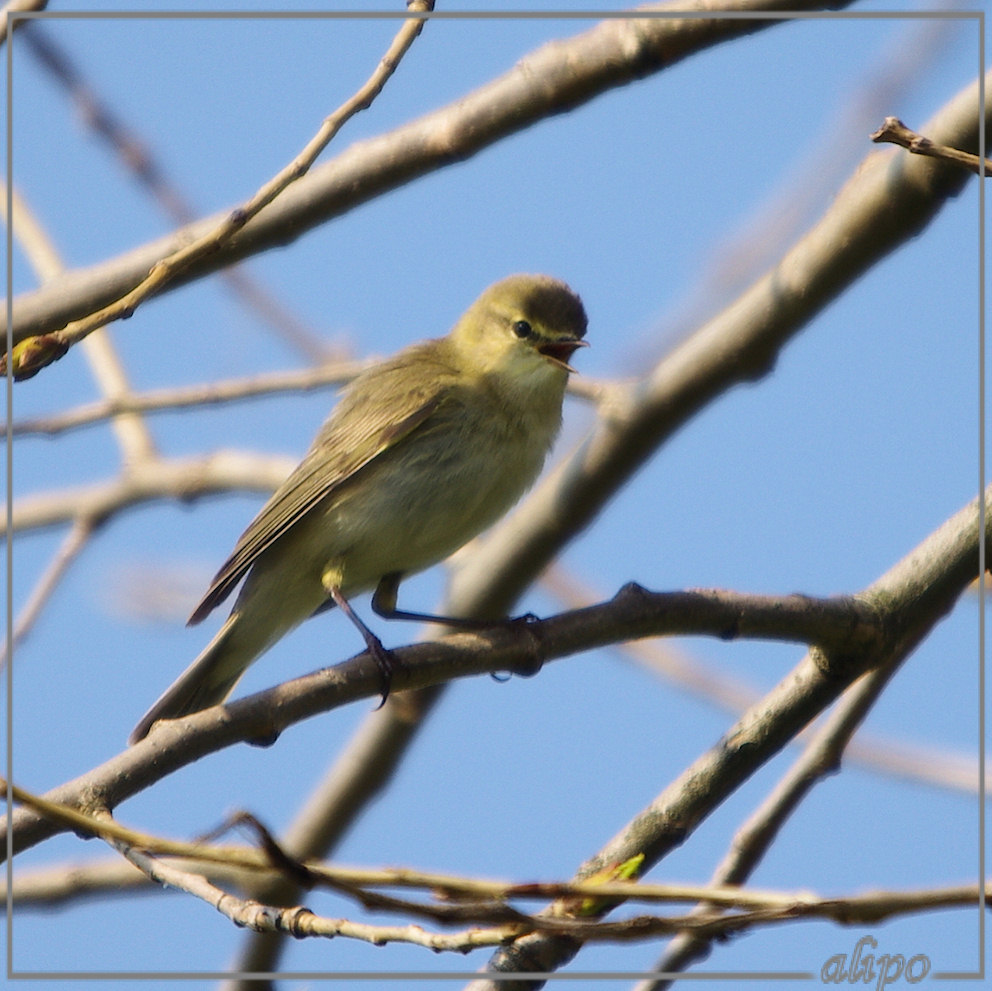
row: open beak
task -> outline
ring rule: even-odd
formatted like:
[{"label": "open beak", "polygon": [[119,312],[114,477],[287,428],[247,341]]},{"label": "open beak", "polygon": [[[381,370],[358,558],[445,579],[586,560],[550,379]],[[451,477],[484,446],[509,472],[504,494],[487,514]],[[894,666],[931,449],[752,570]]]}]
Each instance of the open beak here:
[{"label": "open beak", "polygon": [[568,363],[574,352],[581,347],[589,346],[587,341],[577,338],[563,338],[542,344],[538,348],[539,353],[545,356],[568,372],[577,373],[575,369]]}]

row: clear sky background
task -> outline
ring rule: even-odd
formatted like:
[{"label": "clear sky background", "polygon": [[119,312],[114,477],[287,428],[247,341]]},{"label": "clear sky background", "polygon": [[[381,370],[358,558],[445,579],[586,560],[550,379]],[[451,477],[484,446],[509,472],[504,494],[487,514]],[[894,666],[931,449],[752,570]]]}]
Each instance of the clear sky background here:
[{"label": "clear sky background", "polygon": [[[867,136],[891,113],[918,129],[980,69],[977,21],[839,15],[780,25],[700,54],[369,203],[248,265],[248,270],[326,341],[358,356],[381,355],[446,330],[485,285],[515,271],[544,271],[565,279],[584,297],[592,346],[575,358],[583,376],[608,379],[639,374],[760,273],[815,220],[872,147]],[[880,264],[791,341],[769,378],[726,394],[686,425],[565,551],[561,564],[602,598],[632,579],[654,590],[712,586],[767,593],[850,594],[876,579],[979,491],[979,207],[977,179],[919,237]],[[391,790],[371,807],[334,855],[339,861],[530,879],[566,878],[730,726],[732,716],[639,667],[618,649],[557,661],[530,680],[466,679],[454,685],[408,755]],[[304,145],[325,117],[367,78],[398,26],[386,20],[52,19],[45,25],[95,89],[140,136],[201,217],[246,198]],[[224,614],[193,630],[183,620],[263,499],[248,492],[182,504],[143,505],[115,519],[75,564],[15,659],[15,780],[37,792],[64,782],[118,753],[136,719],[200,649]],[[833,894],[975,881],[980,840],[977,793],[886,776],[850,760],[801,806],[752,884]],[[13,179],[72,268],[98,262],[174,229],[38,64],[15,40]],[[210,908],[173,893],[103,900],[15,917],[13,966],[20,971],[222,971],[246,937]],[[211,829],[234,807],[254,810],[278,832],[374,703],[361,703],[293,727],[270,749],[240,747],[202,760],[118,808],[120,820],[141,829],[186,838]],[[307,361],[212,277],[163,296],[111,331],[135,389],[167,388],[299,367]],[[327,156],[454,100],[509,68],[544,42],[585,31],[595,20],[503,19],[431,22],[372,109],[348,123]],[[906,664],[866,723],[871,735],[978,763],[979,601],[967,596]],[[165,455],[247,448],[298,459],[334,401],[333,390],[154,416],[150,428]],[[108,479],[118,471],[118,449],[106,424],[51,439],[19,440],[14,451],[14,498]],[[797,922],[717,945],[700,971],[814,970],[868,930]],[[788,753],[761,771],[648,876],[657,881],[706,882],[738,826],[789,765]],[[980,919],[963,909],[901,919],[872,929],[881,953],[927,954],[935,972],[977,968]],[[466,971],[483,965],[489,952],[463,959],[400,946],[379,949],[341,939],[293,942],[282,963],[289,971]],[[243,695],[357,653],[361,642],[336,613],[307,623],[251,669],[237,691]],[[697,639],[678,643],[701,664],[760,689],[774,685],[802,656],[793,646]],[[16,419],[74,407],[99,395],[77,350],[13,392]],[[16,539],[13,600],[16,615],[65,534],[54,530]],[[659,955],[659,944],[589,948],[573,966],[582,971],[645,971]],[[17,869],[107,856],[98,843],[62,836],[17,858]],[[400,603],[429,611],[441,598],[445,574],[441,568],[405,585]],[[588,431],[591,410],[570,398],[556,461]],[[536,587],[519,605],[542,615],[563,608],[551,593]],[[936,2],[855,3],[858,12],[934,10]],[[387,645],[409,643],[417,627],[377,623]],[[15,292],[37,284],[22,254],[13,254]],[[325,915],[349,915],[351,905],[318,895],[307,902]],[[241,0],[214,9],[261,10],[269,6]],[[461,0],[438,8],[479,11],[490,6]],[[136,10],[137,4],[107,0],[102,11]],[[980,10],[980,4],[947,4],[941,10]],[[52,15],[83,5],[51,3]]]}]

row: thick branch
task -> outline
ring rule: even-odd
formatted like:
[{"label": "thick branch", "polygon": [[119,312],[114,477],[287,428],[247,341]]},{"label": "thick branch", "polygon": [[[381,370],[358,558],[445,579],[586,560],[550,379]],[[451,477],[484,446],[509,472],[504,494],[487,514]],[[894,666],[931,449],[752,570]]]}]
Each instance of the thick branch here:
[{"label": "thick branch", "polygon": [[[887,634],[877,649],[856,657],[826,656],[814,649],[758,703],[751,707],[712,749],[703,754],[577,872],[577,878],[587,878],[612,865],[644,854],[643,872],[686,840],[687,836],[742,783],[777,754],[801,729],[833,703],[850,684],[867,670],[898,666],[949,609],[978,572],[980,552],[979,532],[980,505],[977,499],[956,514],[863,593],[880,611]],[[496,953],[488,968],[501,973],[550,972],[570,961],[582,946],[579,939],[541,934],[529,936]],[[529,980],[498,982],[482,979],[471,984],[472,991],[521,991],[535,987]],[[986,552],[992,539],[992,486],[983,494]]]},{"label": "thick branch", "polygon": [[[214,252],[189,264],[166,288],[172,289],[272,247],[285,246],[313,228],[419,176],[466,159],[503,138],[545,118],[572,110],[602,93],[644,77],[710,46],[780,22],[776,20],[735,19],[725,14],[726,0],[675,1],[645,8],[645,13],[714,12],[714,17],[629,18],[608,20],[566,42],[551,42],[520,61],[512,70],[453,104],[374,139],[356,143],[325,165],[314,168]],[[17,297],[14,301],[14,344],[32,336],[52,332],[131,291],[160,260],[219,226],[230,213],[224,210],[106,262],[70,273],[49,287]],[[820,9],[823,4],[791,0],[739,0],[734,12]]]},{"label": "thick branch", "polygon": [[[502,615],[570,538],[587,526],[651,453],[713,397],[736,383],[753,379],[770,368],[780,348],[827,303],[895,247],[911,239],[965,183],[966,175],[931,163],[896,161],[891,154],[872,152],[817,226],[793,247],[782,263],[659,365],[629,398],[616,389],[613,402],[601,404],[599,423],[591,438],[472,553],[457,571],[444,612],[450,615]],[[367,768],[373,768],[377,785],[398,765],[403,748],[441,697],[443,685],[397,697],[363,723],[360,745],[343,753],[335,777],[336,829],[375,793]],[[980,122],[977,86],[971,86],[949,103],[928,126],[949,143],[977,147]],[[261,969],[272,964],[272,958],[244,957],[245,969]]]},{"label": "thick branch", "polygon": [[[484,597],[504,611],[519,589],[527,586],[568,539],[586,527],[656,448],[719,394],[769,373],[784,345],[837,296],[894,249],[915,237],[971,177],[963,169],[930,159],[872,151],[817,224],[786,253],[779,264],[660,362],[631,398],[603,411],[595,429],[577,451],[489,534],[485,547],[458,572],[452,594],[460,607]],[[988,130],[992,114],[992,101],[987,101],[985,122],[979,121],[979,88],[976,82],[952,99],[924,128],[936,141],[964,149],[977,147],[980,126]],[[492,596],[493,588],[505,588],[503,596]]]},{"label": "thick branch", "polygon": [[[838,696],[855,678],[871,667],[899,662],[941,617],[978,572],[978,500],[972,501],[856,599],[812,600],[803,632],[796,609],[783,639],[810,639],[821,644],[773,691],[746,713],[716,749],[702,756],[638,819],[580,872],[580,878],[644,852],[649,864],[661,857],[728,794]],[[420,688],[467,675],[503,670],[532,675],[546,661],[634,637],[674,630],[725,634],[729,615],[735,636],[752,627],[763,636],[775,633],[774,614],[790,616],[795,598],[776,600],[722,593],[690,593],[703,616],[681,620],[668,609],[668,598],[652,613],[649,596],[639,592],[622,594],[609,603],[539,622],[503,624],[479,634],[460,634],[398,650],[399,667],[393,683],[396,689]],[[232,703],[159,724],[144,740],[97,768],[45,795],[49,800],[88,812],[107,810],[161,778],[211,752],[244,740],[270,741],[294,722],[379,692],[379,672],[366,653],[351,660]],[[62,830],[27,809],[17,809],[13,822],[14,853]],[[992,505],[986,505],[986,544],[992,529]]]}]

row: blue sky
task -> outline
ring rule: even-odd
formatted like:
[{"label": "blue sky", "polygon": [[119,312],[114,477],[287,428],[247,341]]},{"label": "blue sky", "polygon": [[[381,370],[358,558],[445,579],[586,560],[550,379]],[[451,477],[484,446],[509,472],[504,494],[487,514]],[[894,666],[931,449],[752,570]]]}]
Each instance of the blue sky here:
[{"label": "blue sky", "polygon": [[[513,271],[545,271],[565,279],[584,297],[592,346],[576,357],[583,376],[620,379],[644,371],[708,314],[716,312],[820,214],[872,146],[866,137],[890,113],[918,128],[973,78],[979,66],[977,21],[828,17],[778,26],[704,52],[354,210],[284,248],[252,260],[247,269],[325,340],[364,357],[443,333],[485,285]],[[604,598],[632,579],[654,590],[712,586],[771,593],[848,594],[879,576],[978,492],[979,199],[976,180],[922,234],[870,271],[786,346],[771,377],[727,393],[678,431],[563,554],[562,564]],[[334,856],[346,863],[400,865],[524,879],[567,877],[730,725],[728,716],[606,649],[549,665],[532,680],[466,679],[453,686],[405,760],[393,786],[356,825]],[[387,20],[59,19],[45,25],[116,113],[137,131],[200,216],[242,200],[282,166],[371,71],[396,28]],[[136,718],[197,652],[215,626],[185,629],[184,618],[262,500],[249,492],[191,503],[145,505],[115,519],[75,564],[15,660],[15,779],[39,792],[117,754]],[[881,775],[852,763],[817,787],[752,880],[755,885],[833,893],[974,881],[979,840],[976,796]],[[95,264],[174,228],[15,40],[13,178],[71,266]],[[15,917],[15,969],[57,971],[222,971],[245,937],[205,905],[161,893]],[[234,807],[251,809],[278,831],[371,707],[363,703],[300,724],[267,750],[239,748],[205,759],[117,809],[122,822],[188,838],[213,827]],[[162,297],[110,331],[135,389],[162,388],[302,366],[304,360],[212,277]],[[577,35],[595,20],[503,19],[431,22],[374,107],[350,122],[324,157],[467,94],[549,39]],[[903,668],[867,722],[871,734],[978,758],[978,600],[967,596]],[[334,400],[327,391],[153,417],[149,424],[162,453],[177,456],[233,447],[299,458]],[[14,498],[113,477],[120,457],[109,428],[100,426],[49,439],[26,438],[14,448]],[[717,947],[700,971],[810,970],[853,945],[862,930],[808,922],[749,934]],[[705,882],[740,823],[789,764],[787,754],[760,771],[649,877]],[[977,967],[976,913],[956,910],[891,922],[873,931],[887,953],[927,953],[936,972]],[[237,691],[243,695],[356,653],[361,643],[339,615],[310,621],[252,668]],[[293,943],[283,962],[289,970],[466,971],[485,962],[338,941]],[[794,646],[695,639],[679,643],[701,663],[768,688],[800,660]],[[69,408],[98,396],[80,352],[14,389],[15,418]],[[49,530],[16,540],[13,599],[15,615],[65,534]],[[645,970],[657,956],[658,945],[589,948],[572,967],[585,971]],[[107,856],[96,844],[64,836],[18,857],[17,869]],[[404,584],[401,603],[428,611],[443,594],[442,568]],[[570,398],[556,462],[590,429],[591,410]],[[535,587],[520,605],[542,615],[562,608],[550,592]],[[22,254],[14,252],[14,291],[36,284]],[[378,626],[387,645],[410,642],[415,626]],[[352,907],[314,896],[312,908],[336,916]],[[930,6],[874,3],[853,10],[928,10]],[[53,16],[82,6],[50,4]]]}]

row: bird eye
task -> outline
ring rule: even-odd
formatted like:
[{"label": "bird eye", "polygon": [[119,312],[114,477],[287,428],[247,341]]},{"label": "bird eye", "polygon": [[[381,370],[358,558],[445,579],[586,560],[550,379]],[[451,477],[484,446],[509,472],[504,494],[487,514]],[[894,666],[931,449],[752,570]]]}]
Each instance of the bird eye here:
[{"label": "bird eye", "polygon": [[532,327],[527,321],[519,320],[512,325],[512,329],[514,333],[518,338],[523,339],[531,336],[533,333]]}]

